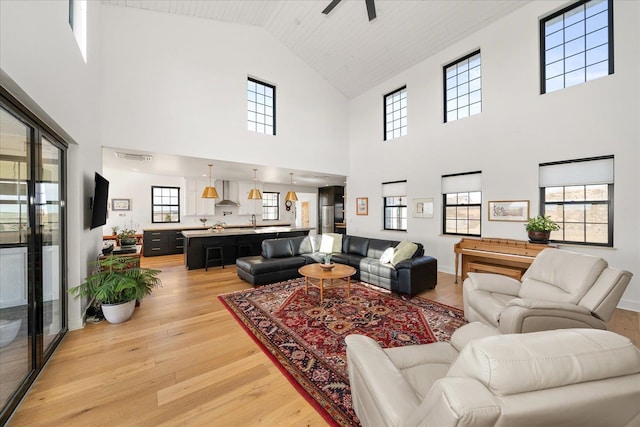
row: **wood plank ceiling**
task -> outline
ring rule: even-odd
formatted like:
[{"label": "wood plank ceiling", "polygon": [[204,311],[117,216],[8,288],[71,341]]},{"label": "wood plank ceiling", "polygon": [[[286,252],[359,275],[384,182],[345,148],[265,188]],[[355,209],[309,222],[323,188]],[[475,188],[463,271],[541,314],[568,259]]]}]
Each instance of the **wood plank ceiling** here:
[{"label": "wood plank ceiling", "polygon": [[262,27],[303,60],[348,98],[352,99],[490,23],[512,12],[530,1],[523,0],[375,0],[377,18],[369,23],[364,0],[342,0],[328,16],[321,13],[331,0],[102,0],[107,4]]}]

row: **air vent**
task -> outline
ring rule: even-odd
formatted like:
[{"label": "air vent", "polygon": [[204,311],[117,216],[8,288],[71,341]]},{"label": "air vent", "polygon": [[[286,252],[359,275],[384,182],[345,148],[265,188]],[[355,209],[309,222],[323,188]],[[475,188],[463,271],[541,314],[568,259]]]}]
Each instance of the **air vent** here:
[{"label": "air vent", "polygon": [[116,152],[115,154],[117,158],[126,160],[137,161],[141,161],[148,162],[152,161],[152,156],[150,155],[134,154],[130,153]]}]

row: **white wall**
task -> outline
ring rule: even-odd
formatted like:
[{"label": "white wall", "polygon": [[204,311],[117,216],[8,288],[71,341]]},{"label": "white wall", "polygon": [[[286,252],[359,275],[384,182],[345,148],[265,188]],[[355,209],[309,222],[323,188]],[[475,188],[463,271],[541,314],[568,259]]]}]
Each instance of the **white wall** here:
[{"label": "white wall", "polygon": [[[538,18],[566,3],[545,1],[532,3],[351,101],[348,221],[349,234],[413,240],[423,243],[427,254],[437,257],[440,270],[452,273],[454,264],[453,246],[460,237],[442,236],[442,204],[440,187],[441,175],[481,170],[483,183],[482,236],[526,239],[523,223],[487,222],[487,200],[531,200],[531,215],[537,214],[539,208],[538,167],[539,163],[604,155],[615,155],[615,223],[614,248],[601,249],[574,245],[565,248],[604,257],[611,266],[627,269],[635,275],[619,306],[640,311],[640,228],[638,224],[640,209],[639,140],[640,59],[639,2],[615,2],[615,74],[584,84],[545,95],[539,95]],[[482,56],[482,114],[443,125],[442,66],[479,48]],[[380,193],[380,182],[407,179],[408,198],[433,197],[437,204],[433,219],[409,218],[407,233],[382,231],[382,199]],[[383,95],[406,84],[408,94],[408,136],[383,143],[382,105]],[[369,197],[369,216],[355,216],[355,197]]]},{"label": "white wall", "polygon": [[[93,172],[101,170],[101,153],[98,134],[100,119],[98,105],[101,64],[100,59],[100,2],[88,2],[88,63],[84,62],[68,22],[68,1],[23,1],[1,0],[0,7],[0,68],[59,125],[78,143],[69,148],[67,179],[68,245],[67,270],[69,287],[75,286],[84,278],[90,269],[89,263],[99,251],[101,230],[89,231],[89,198],[93,190]],[[69,329],[82,328],[82,318],[85,308],[83,302],[70,297],[68,313]]]},{"label": "white wall", "polygon": [[[105,125],[102,130],[101,141],[104,146],[144,150],[206,158],[226,160],[346,175],[348,168],[348,158],[341,154],[348,142],[348,100],[262,28],[115,6],[104,5],[104,55],[102,112]],[[246,90],[248,75],[276,85],[276,106],[277,136],[269,136],[247,131]]]},{"label": "white wall", "polygon": [[[103,171],[104,176],[109,182],[109,200],[114,198],[131,199],[131,211],[111,211],[109,205],[109,213],[107,223],[102,229],[105,235],[111,234],[111,227],[116,225],[121,229],[125,227],[136,229],[140,234],[144,229],[155,228],[173,228],[177,226],[200,227],[202,223],[198,220],[204,215],[181,215],[181,223],[160,224],[151,222],[151,186],[159,186],[180,187],[181,205],[185,206],[186,187],[185,179],[181,177],[161,175],[154,175],[130,171],[114,170],[106,167]],[[287,222],[295,225],[294,211],[286,211],[284,201],[285,194],[291,187],[295,190],[314,194],[317,199],[317,189],[306,187],[264,183],[262,191],[280,192],[280,218],[277,222]],[[215,207],[215,214],[205,216],[208,220],[206,224],[210,226],[219,221],[224,221],[228,226],[237,225],[247,225],[250,219],[250,215],[238,215],[238,207]],[[226,194],[227,198],[242,203],[253,203],[253,201],[238,199],[238,187],[232,181],[229,186],[231,194]],[[260,199],[256,203],[257,220],[261,222],[262,205]],[[222,181],[218,180],[215,184],[218,192],[222,197]],[[231,215],[224,216],[223,211],[231,212]],[[315,227],[315,222],[310,226]]]}]

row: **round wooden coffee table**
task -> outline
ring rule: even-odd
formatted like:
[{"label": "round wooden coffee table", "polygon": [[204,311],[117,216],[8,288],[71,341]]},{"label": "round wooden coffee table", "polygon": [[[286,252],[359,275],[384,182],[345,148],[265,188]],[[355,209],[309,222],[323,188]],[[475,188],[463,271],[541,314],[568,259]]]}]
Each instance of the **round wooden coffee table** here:
[{"label": "round wooden coffee table", "polygon": [[[346,279],[347,291],[347,296],[350,296],[350,277],[355,274],[356,271],[354,267],[341,264],[334,264],[334,268],[330,270],[323,270],[320,265],[321,264],[309,264],[302,267],[298,270],[301,275],[305,277],[305,287],[307,294],[309,284],[320,289],[320,303],[323,304],[323,295],[325,287],[325,280],[329,279],[329,287],[336,287],[345,283],[341,280],[335,284],[333,283],[333,279]],[[309,279],[315,279],[319,281],[316,283]]]}]

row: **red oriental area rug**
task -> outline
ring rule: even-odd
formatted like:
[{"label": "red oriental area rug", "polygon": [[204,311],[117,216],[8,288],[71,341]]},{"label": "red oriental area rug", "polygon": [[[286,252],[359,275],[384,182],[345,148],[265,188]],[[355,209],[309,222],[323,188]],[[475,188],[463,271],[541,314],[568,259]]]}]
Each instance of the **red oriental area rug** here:
[{"label": "red oriental area rug", "polygon": [[384,347],[391,347],[447,341],[456,329],[466,323],[462,310],[422,298],[400,296],[362,282],[354,282],[351,286],[351,295],[348,299],[345,288],[333,288],[325,292],[324,303],[320,306],[318,289],[310,287],[307,295],[303,278],[221,295],[218,297],[272,360],[280,365],[282,371],[297,388],[331,424],[345,426],[360,424],[353,409],[347,371],[346,348],[344,337],[350,334],[362,334],[374,338]]}]

